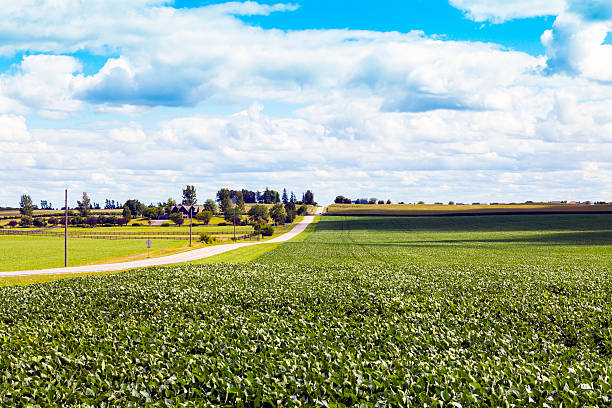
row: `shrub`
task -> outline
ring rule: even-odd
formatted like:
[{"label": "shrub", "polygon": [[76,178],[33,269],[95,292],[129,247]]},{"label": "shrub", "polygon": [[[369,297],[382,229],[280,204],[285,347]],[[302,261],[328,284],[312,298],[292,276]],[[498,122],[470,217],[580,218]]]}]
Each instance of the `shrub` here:
[{"label": "shrub", "polygon": [[117,223],[119,226],[123,226],[127,224],[130,221],[127,218],[123,217],[122,217],[118,219]]},{"label": "shrub", "polygon": [[98,217],[92,216],[90,216],[86,218],[86,222],[89,226],[93,227],[98,224]]},{"label": "shrub", "polygon": [[170,223],[169,222],[165,222],[161,224],[161,227],[169,227],[170,225]]},{"label": "shrub", "polygon": [[205,210],[200,212],[196,215],[196,219],[202,222],[207,225],[208,225],[213,216],[213,214],[212,212],[208,210]]},{"label": "shrub", "polygon": [[297,211],[297,214],[301,216],[302,215],[306,215],[308,213],[308,209],[307,205],[304,204],[300,206]]},{"label": "shrub", "polygon": [[231,224],[224,222],[222,222],[217,225],[219,226],[226,226]]},{"label": "shrub", "polygon": [[45,227],[47,223],[46,222],[44,219],[40,218],[35,218],[33,221],[33,225],[38,228]]},{"label": "shrub", "polygon": [[177,225],[180,226],[185,222],[181,213],[173,213],[170,215],[170,219]]},{"label": "shrub", "polygon": [[12,227],[16,227],[19,223],[17,221],[13,220],[11,220],[10,222],[9,220],[8,226]]},{"label": "shrub", "polygon": [[259,230],[259,233],[263,236],[272,236],[274,232],[274,228],[270,225],[268,224],[264,224],[266,225],[261,226]]},{"label": "shrub", "polygon": [[136,222],[130,225],[133,227],[137,227],[141,226],[141,224]]},{"label": "shrub", "polygon": [[48,225],[57,225],[59,223],[59,219],[55,217],[51,217],[46,221],[50,224]]},{"label": "shrub", "polygon": [[200,243],[201,242],[208,244],[214,243],[216,240],[216,238],[205,232],[201,232],[199,236]]},{"label": "shrub", "polygon": [[30,226],[33,224],[33,220],[32,217],[25,215],[23,216],[22,216],[19,224],[24,227]]},{"label": "shrub", "polygon": [[110,223],[105,223],[101,225],[104,227],[111,227],[114,225]]}]

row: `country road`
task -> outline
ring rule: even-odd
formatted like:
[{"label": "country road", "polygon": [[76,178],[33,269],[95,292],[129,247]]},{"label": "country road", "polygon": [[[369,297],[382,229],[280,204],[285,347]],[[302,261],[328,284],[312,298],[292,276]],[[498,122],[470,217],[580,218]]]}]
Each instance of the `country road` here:
[{"label": "country road", "polygon": [[[120,271],[130,269],[188,262],[206,258],[247,246],[264,244],[269,243],[278,243],[287,241],[295,237],[306,229],[309,224],[313,222],[314,216],[307,216],[290,231],[271,240],[256,242],[227,244],[197,249],[163,257],[134,261],[108,264],[90,265],[61,268],[57,268],[33,270],[0,272],[0,277],[7,277],[52,274],[65,274]],[[318,207],[315,213],[315,216],[322,213],[323,207]]]}]

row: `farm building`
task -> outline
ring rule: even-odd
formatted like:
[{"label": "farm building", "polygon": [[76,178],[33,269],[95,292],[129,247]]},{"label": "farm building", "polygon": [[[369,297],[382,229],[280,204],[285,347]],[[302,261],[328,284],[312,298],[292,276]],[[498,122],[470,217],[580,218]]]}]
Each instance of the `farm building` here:
[{"label": "farm building", "polygon": [[173,206],[170,212],[171,214],[179,212],[182,213],[184,219],[188,219],[190,216],[190,211],[192,217],[195,218],[197,214],[198,214],[200,210],[199,206],[195,205],[194,206],[180,205],[176,205],[178,206]]}]

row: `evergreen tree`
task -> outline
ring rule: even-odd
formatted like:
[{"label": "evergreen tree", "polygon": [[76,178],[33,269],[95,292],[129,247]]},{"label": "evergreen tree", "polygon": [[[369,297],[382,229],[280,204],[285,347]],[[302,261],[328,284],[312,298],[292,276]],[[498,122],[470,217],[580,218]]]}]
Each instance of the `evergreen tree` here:
[{"label": "evergreen tree", "polygon": [[185,189],[182,190],[183,194],[183,199],[182,204],[185,205],[190,206],[195,205],[197,204],[196,191],[194,186],[192,185],[187,185]]},{"label": "evergreen tree", "polygon": [[285,188],[283,189],[282,200],[283,204],[287,204],[289,200],[288,198],[286,189]]}]

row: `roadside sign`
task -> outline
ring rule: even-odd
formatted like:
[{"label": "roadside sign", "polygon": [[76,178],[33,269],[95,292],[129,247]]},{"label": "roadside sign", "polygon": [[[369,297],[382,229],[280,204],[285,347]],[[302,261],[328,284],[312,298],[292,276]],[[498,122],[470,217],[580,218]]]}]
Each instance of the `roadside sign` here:
[{"label": "roadside sign", "polygon": [[149,248],[150,250],[152,242],[149,238],[146,242],[148,250]]}]

